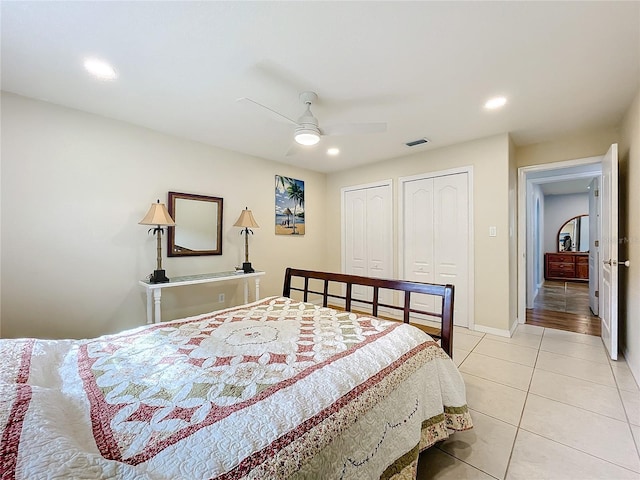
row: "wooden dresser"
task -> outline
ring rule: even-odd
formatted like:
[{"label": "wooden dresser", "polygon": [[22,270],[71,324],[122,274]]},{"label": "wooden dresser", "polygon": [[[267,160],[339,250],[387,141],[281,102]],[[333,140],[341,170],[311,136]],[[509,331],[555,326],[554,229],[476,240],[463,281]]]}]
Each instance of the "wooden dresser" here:
[{"label": "wooden dresser", "polygon": [[545,253],[545,279],[554,280],[588,281],[589,275],[589,267],[588,263],[589,259],[588,253],[559,252],[561,253]]}]

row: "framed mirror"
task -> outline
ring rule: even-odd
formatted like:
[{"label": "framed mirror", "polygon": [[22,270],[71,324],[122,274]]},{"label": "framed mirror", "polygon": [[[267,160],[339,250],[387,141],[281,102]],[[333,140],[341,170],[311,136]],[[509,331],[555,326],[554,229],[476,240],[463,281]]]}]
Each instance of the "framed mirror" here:
[{"label": "framed mirror", "polygon": [[558,252],[589,252],[589,215],[580,215],[570,219],[562,225],[558,232]]},{"label": "framed mirror", "polygon": [[222,236],[223,198],[175,192],[168,192],[168,210],[176,225],[168,228],[168,256],[173,257],[185,256],[222,255]]}]

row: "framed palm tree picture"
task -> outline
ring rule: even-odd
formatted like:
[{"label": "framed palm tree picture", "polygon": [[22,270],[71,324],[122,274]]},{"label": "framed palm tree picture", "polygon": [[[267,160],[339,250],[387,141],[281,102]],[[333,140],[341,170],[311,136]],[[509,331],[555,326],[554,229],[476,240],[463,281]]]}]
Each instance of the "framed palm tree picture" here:
[{"label": "framed palm tree picture", "polygon": [[305,235],[305,211],[304,188],[304,181],[285,176],[275,175],[275,233],[278,235]]}]

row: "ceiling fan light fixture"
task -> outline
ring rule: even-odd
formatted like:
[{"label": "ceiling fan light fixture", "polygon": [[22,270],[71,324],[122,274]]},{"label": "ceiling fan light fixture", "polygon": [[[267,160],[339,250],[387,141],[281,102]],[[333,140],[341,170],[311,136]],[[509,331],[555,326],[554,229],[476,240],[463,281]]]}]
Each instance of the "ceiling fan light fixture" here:
[{"label": "ceiling fan light fixture", "polygon": [[296,129],[294,138],[297,143],[306,146],[310,146],[314,145],[318,143],[320,139],[320,134],[318,130],[311,128],[301,127]]}]

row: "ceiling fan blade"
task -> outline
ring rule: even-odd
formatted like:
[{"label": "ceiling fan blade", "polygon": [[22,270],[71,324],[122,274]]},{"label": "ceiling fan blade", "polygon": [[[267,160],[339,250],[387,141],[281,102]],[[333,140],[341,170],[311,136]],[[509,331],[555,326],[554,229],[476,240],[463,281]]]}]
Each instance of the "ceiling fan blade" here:
[{"label": "ceiling fan blade", "polygon": [[298,142],[293,141],[289,149],[286,153],[287,158],[288,157],[293,156],[305,153],[306,151],[310,151],[313,150],[316,145],[310,146],[306,146],[296,143]]},{"label": "ceiling fan blade", "polygon": [[275,115],[277,119],[286,121],[294,125],[297,125],[297,122],[271,108],[256,101],[250,98],[246,97],[242,97],[235,100],[241,102],[247,102],[253,105],[261,108]]},{"label": "ceiling fan blade", "polygon": [[322,128],[322,135],[353,135],[360,134],[381,133],[387,131],[387,124],[384,122],[379,122],[377,123],[363,123],[341,124],[333,125]]},{"label": "ceiling fan blade", "polygon": [[294,141],[286,153],[286,157],[294,156],[300,153],[302,149],[300,145],[295,142]]}]

